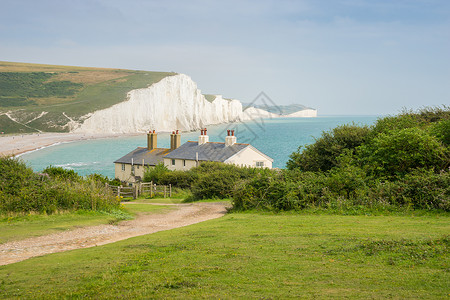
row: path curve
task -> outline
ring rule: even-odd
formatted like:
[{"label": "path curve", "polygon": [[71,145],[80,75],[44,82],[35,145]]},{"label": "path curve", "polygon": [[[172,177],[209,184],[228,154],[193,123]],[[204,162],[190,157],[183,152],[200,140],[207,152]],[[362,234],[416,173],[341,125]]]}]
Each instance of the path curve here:
[{"label": "path curve", "polygon": [[176,204],[176,209],[160,214],[141,214],[135,219],[128,221],[123,221],[116,225],[103,225],[93,226],[75,229],[53,234],[0,244],[0,265],[5,265],[25,260],[32,257],[70,250],[97,246],[115,242],[133,237],[157,232],[185,226],[220,217],[226,213],[226,203],[191,203],[189,204]]}]

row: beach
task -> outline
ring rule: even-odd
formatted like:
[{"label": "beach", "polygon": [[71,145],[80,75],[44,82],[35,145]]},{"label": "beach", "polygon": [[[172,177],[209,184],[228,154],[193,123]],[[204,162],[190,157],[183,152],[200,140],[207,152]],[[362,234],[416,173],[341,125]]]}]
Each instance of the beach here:
[{"label": "beach", "polygon": [[10,135],[0,136],[0,156],[14,156],[46,147],[56,144],[71,142],[94,139],[115,137],[122,136],[122,134],[96,134],[74,133],[38,133],[34,134]]}]

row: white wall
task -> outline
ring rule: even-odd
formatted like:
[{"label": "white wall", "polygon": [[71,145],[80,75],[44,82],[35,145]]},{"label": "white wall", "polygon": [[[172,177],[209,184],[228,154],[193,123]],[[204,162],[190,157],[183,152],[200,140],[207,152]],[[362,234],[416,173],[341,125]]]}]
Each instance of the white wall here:
[{"label": "white wall", "polygon": [[179,159],[175,159],[175,165],[172,164],[172,159],[166,158],[164,158],[164,165],[170,170],[180,170],[185,171],[190,169],[196,166],[196,161],[192,160],[184,160],[185,162],[185,167],[183,164],[183,160]]},{"label": "white wall", "polygon": [[[132,174],[132,168],[131,164],[124,164],[125,166],[125,171],[122,170],[122,164],[120,163],[115,163],[115,178],[117,178],[122,181],[131,182],[135,182],[134,177],[130,174]],[[139,176],[142,178],[144,177],[145,169],[149,167],[142,167],[142,165],[134,165],[134,174],[135,176]]]},{"label": "white wall", "polygon": [[252,148],[248,147],[243,150],[237,153],[233,156],[226,160],[225,163],[238,165],[239,166],[256,167],[256,162],[263,162],[264,164],[264,168],[272,168],[272,161],[270,160],[265,156],[256,151]]}]

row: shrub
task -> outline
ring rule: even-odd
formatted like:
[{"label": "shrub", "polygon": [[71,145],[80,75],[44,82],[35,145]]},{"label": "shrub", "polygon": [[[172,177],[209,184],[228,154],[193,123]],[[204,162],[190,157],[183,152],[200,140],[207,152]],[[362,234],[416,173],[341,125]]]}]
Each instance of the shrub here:
[{"label": "shrub", "polygon": [[82,179],[82,177],[77,174],[74,170],[70,169],[66,169],[62,167],[59,167],[49,166],[42,171],[42,173],[48,174],[49,176],[53,178],[57,178],[65,180],[78,181]]},{"label": "shrub", "polygon": [[161,177],[166,173],[171,171],[165,166],[163,162],[162,162],[153,167],[149,167],[145,170],[144,175],[143,181],[146,182],[152,182],[158,184],[163,184],[161,183],[160,183]]},{"label": "shrub", "polygon": [[379,202],[383,202],[398,206],[407,206],[418,209],[441,209],[446,211],[450,211],[450,173],[444,171],[437,173],[430,169],[422,169],[413,170],[403,178],[395,181],[388,181],[380,182],[371,189],[370,197]]},{"label": "shrub", "polygon": [[52,213],[58,210],[75,210],[79,209],[100,210],[108,211],[119,208],[119,202],[114,196],[110,190],[106,188],[104,184],[93,178],[88,178],[84,179],[74,172],[73,173],[67,170],[51,167],[47,169],[52,175],[47,177],[36,174],[20,160],[15,158],[0,158],[0,205],[0,213],[6,213],[10,212],[21,213],[33,212],[48,213]]},{"label": "shrub", "polygon": [[291,170],[298,168],[303,171],[327,171],[337,165],[338,157],[347,149],[354,149],[359,146],[364,142],[369,130],[368,126],[346,125],[336,127],[332,130],[327,132],[323,132],[321,137],[316,140],[314,144],[307,145],[303,151],[301,151],[301,147],[295,152],[291,154],[286,166]]},{"label": "shrub", "polygon": [[433,136],[423,129],[417,128],[407,128],[380,134],[369,143],[359,148],[359,155],[363,163],[368,164],[376,176],[381,176],[396,177],[405,175],[410,171],[416,168],[436,168],[436,170],[442,170],[448,162],[447,151],[443,145]]}]

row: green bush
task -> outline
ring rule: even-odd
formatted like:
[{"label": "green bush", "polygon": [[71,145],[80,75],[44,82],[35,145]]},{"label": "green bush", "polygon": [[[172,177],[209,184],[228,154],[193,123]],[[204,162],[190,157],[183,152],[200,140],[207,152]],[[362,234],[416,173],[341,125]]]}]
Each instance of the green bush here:
[{"label": "green bush", "polygon": [[165,163],[161,162],[154,167],[149,167],[145,169],[143,180],[145,182],[152,182],[158,184],[162,184],[161,181],[162,176],[166,173],[171,171],[163,164]]},{"label": "green bush", "polygon": [[48,174],[50,177],[65,180],[78,181],[82,179],[82,177],[77,174],[74,170],[70,169],[64,169],[63,167],[59,167],[49,166],[42,171],[42,173]]},{"label": "green bush", "polygon": [[390,181],[378,182],[370,191],[370,197],[374,199],[378,202],[388,203],[397,206],[405,206],[420,209],[438,209],[450,211],[450,173],[444,171],[437,173],[430,169],[415,169],[401,179],[394,181]]},{"label": "green bush", "polygon": [[449,158],[447,155],[447,151],[443,144],[439,142],[437,138],[431,135],[426,131],[420,128],[415,127],[381,133],[368,144],[361,146],[359,150],[359,156],[364,164],[368,164],[376,176],[396,177],[405,175],[412,170],[418,168],[434,168],[441,171],[448,163]]},{"label": "green bush", "polygon": [[192,182],[191,187],[192,194],[195,199],[209,199],[216,198],[221,199],[230,198],[235,185],[241,178],[241,172],[240,168],[233,165],[227,165],[222,163],[204,162],[197,167],[192,169],[191,173],[195,174],[196,180]]},{"label": "green bush", "polygon": [[442,120],[434,124],[433,125],[430,130],[431,134],[432,134],[437,137],[438,140],[448,147],[450,146],[450,119],[446,119],[448,120]]},{"label": "green bush", "polygon": [[307,145],[302,152],[301,147],[295,152],[290,155],[290,158],[286,165],[288,169],[292,170],[297,168],[303,171],[325,171],[329,170],[337,165],[337,158],[347,149],[354,149],[359,146],[365,141],[366,137],[369,132],[369,128],[365,126],[349,125],[343,125],[337,127],[332,130],[327,132],[323,132],[321,137],[316,140],[314,144]]},{"label": "green bush", "polygon": [[397,208],[450,210],[450,177],[448,168],[450,163],[449,132],[450,111],[447,107],[442,108],[425,108],[416,113],[404,112],[398,116],[381,118],[372,128],[345,125],[324,133],[314,144],[306,146],[303,152],[298,151],[293,153],[287,165],[288,169],[278,172],[257,174],[237,183],[233,193],[233,208],[240,210],[251,209],[288,210],[308,207],[323,208],[335,211],[355,212],[362,211],[366,208],[385,209],[393,209]]},{"label": "green bush", "polygon": [[109,211],[120,208],[120,203],[112,193],[104,184],[92,178],[88,178],[84,179],[74,172],[52,167],[48,168],[50,175],[40,175],[35,173],[20,160],[16,158],[10,158],[2,157],[0,161],[0,214],[11,213],[26,213],[30,212],[49,213],[53,213],[59,210],[76,210],[80,209]]}]

